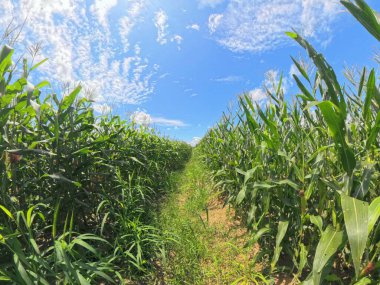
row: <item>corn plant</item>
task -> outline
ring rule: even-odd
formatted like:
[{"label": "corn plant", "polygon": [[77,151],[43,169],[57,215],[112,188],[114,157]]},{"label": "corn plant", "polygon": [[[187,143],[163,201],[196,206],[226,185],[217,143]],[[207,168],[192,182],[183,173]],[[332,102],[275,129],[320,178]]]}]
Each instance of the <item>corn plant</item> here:
[{"label": "corn plant", "polygon": [[[263,263],[269,258],[267,270],[274,275],[281,271],[294,276],[295,281],[316,285],[328,282],[339,284],[377,284],[380,280],[378,268],[380,264],[379,249],[379,219],[380,137],[380,95],[375,70],[368,71],[365,67],[361,72],[359,80],[343,84],[338,81],[337,76],[322,54],[318,53],[307,41],[295,32],[288,32],[289,36],[299,43],[307,52],[315,67],[315,72],[308,72],[301,62],[292,59],[300,74],[292,76],[300,91],[291,102],[285,100],[281,79],[277,85],[267,86],[268,103],[264,105],[253,102],[248,94],[242,95],[235,110],[223,115],[222,120],[205,136],[200,145],[205,161],[214,172],[214,178],[224,191],[227,200],[235,206],[238,215],[243,217],[252,234],[252,243],[259,242],[266,254]],[[363,0],[355,2],[341,1],[376,38],[379,26],[376,12],[372,11]]]},{"label": "corn plant", "polygon": [[191,147],[185,143],[168,139],[147,128],[141,128],[116,116],[95,117],[90,101],[83,96],[80,85],[57,94],[50,92],[52,86],[47,80],[33,86],[28,76],[45,61],[29,66],[29,60],[22,60],[22,67],[12,62],[13,48],[4,45],[0,53],[0,170],[1,174],[0,195],[0,242],[1,278],[15,284],[32,284],[36,283],[51,284],[88,284],[92,282],[120,282],[126,278],[138,278],[152,268],[152,261],[165,242],[158,229],[153,226],[154,213],[160,196],[165,194],[171,173],[182,168],[191,155]]}]

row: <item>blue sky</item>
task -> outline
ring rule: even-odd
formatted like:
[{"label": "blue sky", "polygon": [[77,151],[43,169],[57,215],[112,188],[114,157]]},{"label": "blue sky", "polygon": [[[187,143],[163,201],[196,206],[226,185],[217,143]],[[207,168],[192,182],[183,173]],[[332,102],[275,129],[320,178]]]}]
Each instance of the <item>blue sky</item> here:
[{"label": "blue sky", "polygon": [[[285,36],[284,32],[294,28],[312,42],[315,47],[323,53],[339,74],[343,74],[344,67],[367,65],[377,67],[373,57],[378,50],[379,45],[344,9],[338,1],[330,0],[152,0],[104,0],[88,1],[66,0],[22,0],[18,1],[0,0],[0,33],[12,20],[14,25],[27,19],[17,49],[21,53],[29,46],[38,42],[42,48],[36,59],[50,58],[30,80],[35,84],[42,79],[48,78],[58,90],[65,83],[82,83],[86,95],[95,101],[94,108],[99,112],[109,112],[155,126],[163,134],[190,142],[197,137],[202,137],[210,126],[215,124],[240,93],[249,92],[254,100],[265,100],[262,88],[268,77],[278,77],[281,71],[287,81],[286,92],[288,100],[298,91],[289,79],[293,68],[290,56],[307,58],[302,49]],[[380,2],[372,0],[368,4],[380,11]]]}]

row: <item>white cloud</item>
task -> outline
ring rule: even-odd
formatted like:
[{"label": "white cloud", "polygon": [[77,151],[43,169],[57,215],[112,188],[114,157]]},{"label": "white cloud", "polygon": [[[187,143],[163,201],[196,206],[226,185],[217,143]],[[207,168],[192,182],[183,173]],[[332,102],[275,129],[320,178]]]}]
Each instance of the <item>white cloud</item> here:
[{"label": "white cloud", "polygon": [[[142,9],[146,5],[145,0],[132,0],[128,2],[123,18],[112,17],[109,12],[116,7],[118,1],[96,1],[89,8],[90,13],[86,12],[86,3],[79,0],[59,0],[55,1],[31,0],[6,1],[0,10],[0,35],[13,16],[15,25],[27,20],[18,44],[15,48],[19,56],[25,51],[25,47],[33,43],[41,43],[42,49],[35,61],[50,58],[45,64],[38,68],[32,76],[36,80],[48,78],[56,86],[69,82],[79,82],[89,90],[93,98],[100,104],[108,103],[110,105],[117,103],[138,104],[142,102],[153,93],[155,84],[153,77],[157,72],[159,66],[150,64],[147,58],[143,56],[140,46],[128,42],[128,37],[139,19]],[[121,40],[108,32],[113,24],[120,32]],[[133,47],[130,51],[128,45]],[[124,51],[119,47],[124,46]]]},{"label": "white cloud", "polygon": [[163,73],[165,74],[161,74],[159,77],[159,79],[163,79],[169,76],[171,74],[169,73]]},{"label": "white cloud", "polygon": [[262,88],[257,88],[250,91],[249,94],[250,97],[253,102],[261,102],[268,99],[268,98],[265,92]]},{"label": "white cloud", "polygon": [[221,22],[224,16],[223,14],[212,14],[209,16],[208,23],[209,30],[211,34],[215,33]]},{"label": "white cloud", "polygon": [[180,46],[183,40],[183,37],[179,35],[175,35],[171,38],[171,42],[176,42],[178,46],[179,51],[180,50]]},{"label": "white cloud", "polygon": [[209,32],[214,35],[219,44],[235,52],[242,52],[246,51],[256,53],[275,49],[284,45],[291,43],[291,41],[284,33],[294,28],[306,37],[311,37],[319,40],[322,42],[328,40],[331,36],[331,24],[335,18],[339,11],[338,7],[339,1],[315,0],[231,0],[225,10],[222,14],[212,14],[209,18]]},{"label": "white cloud", "polygon": [[200,137],[193,137],[193,138],[189,143],[190,145],[194,147],[200,142],[202,138]]},{"label": "white cloud", "polygon": [[136,0],[133,2],[131,2],[130,7],[126,10],[127,15],[119,19],[119,32],[124,49],[125,52],[129,51],[128,50],[130,45],[129,40],[129,36],[136,24],[140,19],[140,16],[145,5],[145,0]]},{"label": "white cloud", "polygon": [[230,76],[218,78],[213,81],[220,82],[228,82],[226,83],[237,82],[241,81],[244,79],[240,76],[238,76],[230,75]]},{"label": "white cloud", "polygon": [[193,24],[186,26],[186,29],[190,29],[198,31],[200,30],[200,26],[199,25],[194,23],[195,24]]},{"label": "white cloud", "polygon": [[99,22],[101,23],[104,28],[108,29],[108,20],[107,18],[109,13],[111,9],[117,5],[117,0],[95,0],[95,3],[90,6],[90,11],[97,17]]},{"label": "white cloud", "polygon": [[199,4],[199,6],[200,8],[209,7],[213,8],[220,4],[224,2],[224,0],[198,0]]},{"label": "white cloud", "polygon": [[157,29],[157,42],[162,45],[166,44],[167,42],[167,35],[168,23],[167,25],[168,18],[167,14],[161,8],[156,14],[154,19],[154,23]]},{"label": "white cloud", "polygon": [[180,127],[184,127],[188,125],[179,120],[168,119],[161,117],[152,117],[152,124],[155,124],[161,126],[165,126]]},{"label": "white cloud", "polygon": [[[263,86],[267,89],[272,93],[276,92],[280,83],[280,80],[281,74],[278,70],[270,69],[265,74],[265,78],[263,84]],[[290,77],[282,75],[281,89],[285,94],[288,90],[290,86],[291,87],[293,83],[292,82],[292,77]]]},{"label": "white cloud", "polygon": [[112,107],[110,105],[106,104],[100,104],[96,103],[92,105],[92,106],[95,111],[95,112],[99,113],[103,115],[106,115],[112,112]]},{"label": "white cloud", "polygon": [[[257,102],[260,104],[264,103],[269,98],[265,91],[267,90],[273,94],[276,94],[280,81],[281,74],[278,70],[270,69],[265,73],[263,82],[262,83],[262,87],[254,89],[248,92],[248,94],[253,102]],[[291,75],[295,72],[293,65],[290,68],[289,76],[282,76],[281,89],[283,93],[286,93],[288,89],[292,86],[292,79]]]},{"label": "white cloud", "polygon": [[151,124],[152,123],[152,119],[150,115],[143,111],[135,111],[130,117],[131,120],[140,125],[144,125],[147,126]]},{"label": "white cloud", "polygon": [[188,125],[179,120],[168,119],[163,117],[156,117],[152,116],[146,112],[144,111],[138,110],[131,115],[130,119],[138,124],[147,126],[150,125],[155,125],[169,127],[176,127],[174,128],[184,127]]}]

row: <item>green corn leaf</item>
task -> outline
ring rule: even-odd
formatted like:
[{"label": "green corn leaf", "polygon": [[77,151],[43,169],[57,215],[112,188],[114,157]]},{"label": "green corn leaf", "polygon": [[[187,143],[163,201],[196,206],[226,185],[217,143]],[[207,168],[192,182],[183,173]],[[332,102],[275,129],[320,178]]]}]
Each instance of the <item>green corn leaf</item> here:
[{"label": "green corn leaf", "polygon": [[78,187],[81,187],[81,183],[76,181],[73,181],[65,177],[61,174],[60,173],[57,173],[53,174],[46,174],[41,177],[50,177],[50,178],[64,182],[70,183]]},{"label": "green corn leaf", "polygon": [[239,192],[236,198],[236,201],[237,205],[240,205],[244,199],[246,195],[246,185],[243,185],[243,186]]},{"label": "green corn leaf", "polygon": [[21,277],[26,284],[28,285],[32,285],[34,284],[30,278],[24,267],[17,254],[14,254],[14,262],[17,268],[17,272]]},{"label": "green corn leaf", "polygon": [[[342,231],[336,231],[332,226],[328,226],[325,231],[324,231],[316,249],[313,265],[313,274],[312,272],[313,277],[312,279],[314,283],[313,285],[319,285],[323,279],[326,272],[325,268],[328,263],[332,257],[342,245],[344,240]],[[308,282],[304,284],[309,284]]]},{"label": "green corn leaf", "polygon": [[293,62],[296,66],[297,68],[306,80],[310,83],[310,81],[309,77],[307,73],[299,63],[292,57],[291,58]]},{"label": "green corn leaf", "polygon": [[115,284],[114,280],[108,275],[101,271],[97,271],[99,270],[93,272],[95,273],[95,274],[99,276],[112,283],[113,284]]},{"label": "green corn leaf", "polygon": [[358,88],[358,93],[357,97],[360,98],[362,94],[362,91],[364,86],[364,82],[366,77],[367,71],[365,67],[364,66],[362,73]]},{"label": "green corn leaf", "polygon": [[2,49],[0,53],[0,75],[3,75],[4,73],[11,64],[12,62],[12,56],[14,52],[14,49],[9,46],[5,45]]},{"label": "green corn leaf", "polygon": [[370,279],[366,277],[363,278],[357,282],[353,284],[356,285],[366,285],[373,284],[371,280],[372,279]]},{"label": "green corn leaf", "polygon": [[345,137],[345,127],[344,120],[339,111],[338,107],[329,101],[323,101],[316,104],[321,111],[326,122],[329,128],[331,134],[336,144],[336,147],[340,155],[342,165],[345,171],[350,175],[351,175],[356,165],[356,161],[353,150],[347,145]]},{"label": "green corn leaf", "polygon": [[298,266],[298,271],[297,275],[301,275],[303,270],[305,267],[307,263],[307,261],[308,251],[306,247],[302,242],[300,245],[300,249],[299,258],[300,258]]},{"label": "green corn leaf", "polygon": [[253,237],[244,245],[245,249],[247,247],[249,247],[257,243],[258,240],[263,236],[269,232],[270,232],[270,230],[269,226],[265,226],[267,227],[262,228],[253,234]]},{"label": "green corn leaf", "polygon": [[330,100],[339,108],[339,111],[341,114],[344,121],[346,117],[346,106],[342,90],[340,86],[335,73],[332,67],[328,64],[323,55],[319,53],[303,38],[299,35],[294,33],[286,33],[291,37],[297,41],[303,48],[307,50],[309,56],[313,61],[319,72],[319,74],[325,83],[327,87],[327,92]]},{"label": "green corn leaf", "polygon": [[45,58],[45,59],[32,66],[30,69],[30,72],[36,69],[48,60],[48,58]]},{"label": "green corn leaf", "polygon": [[[246,117],[248,121],[248,125],[251,131],[252,132],[253,132],[258,128],[258,124],[257,123],[254,119],[250,112],[244,103],[242,99],[240,99],[241,101],[241,106],[243,107]],[[248,100],[247,98],[246,100]]]},{"label": "green corn leaf", "polygon": [[380,214],[380,197],[378,197],[372,201],[369,207],[368,212],[369,210],[368,217],[368,234],[370,234],[379,218]]},{"label": "green corn leaf", "polygon": [[36,85],[35,86],[36,89],[40,89],[46,86],[51,86],[50,82],[45,80],[43,81],[42,81]]},{"label": "green corn leaf", "polygon": [[1,205],[0,204],[0,209],[10,218],[13,220],[14,220],[14,216],[12,214],[8,209]]},{"label": "green corn leaf", "polygon": [[296,75],[293,75],[294,80],[296,81],[297,85],[302,92],[304,96],[304,99],[308,101],[314,101],[316,100],[313,96],[307,89],[299,79]]},{"label": "green corn leaf", "polygon": [[283,239],[285,236],[287,229],[288,229],[289,221],[280,221],[278,225],[278,229],[276,237],[276,244],[275,248],[274,253],[271,264],[271,270],[273,271],[277,263],[281,253],[282,249],[281,243]]},{"label": "green corn leaf", "polygon": [[60,205],[60,201],[59,200],[55,207],[53,220],[52,231],[52,236],[54,240],[56,237],[57,231],[57,227],[58,217]]},{"label": "green corn leaf", "polygon": [[64,97],[60,105],[59,104],[60,112],[63,112],[69,108],[74,102],[81,90],[81,86],[78,86],[68,95]]},{"label": "green corn leaf", "polygon": [[377,114],[375,124],[372,128],[369,134],[366,144],[366,148],[368,149],[373,145],[377,138],[380,131],[380,110]]},{"label": "green corn leaf", "polygon": [[367,91],[364,104],[363,111],[363,116],[367,124],[369,123],[370,110],[373,96],[375,91],[376,85],[375,73],[374,69],[372,69],[367,82]]},{"label": "green corn leaf", "polygon": [[85,248],[91,252],[96,255],[100,255],[99,254],[95,248],[93,247],[88,243],[78,237],[79,238],[74,239],[70,245],[71,249],[75,244],[82,246],[84,248]]},{"label": "green corn leaf", "polygon": [[310,215],[310,222],[316,226],[317,226],[317,227],[321,233],[322,235],[323,231],[323,221],[321,216],[318,216]]},{"label": "green corn leaf", "polygon": [[85,278],[84,278],[82,274],[77,270],[76,273],[78,277],[79,281],[81,285],[91,285],[91,283]]},{"label": "green corn leaf", "polygon": [[289,179],[283,179],[285,180],[281,180],[277,182],[276,183],[276,184],[281,185],[287,185],[294,189],[295,190],[300,190],[301,188],[298,184],[293,181],[292,181]]},{"label": "green corn leaf", "polygon": [[28,228],[30,228],[34,218],[34,214],[32,217],[32,213],[34,209],[37,206],[33,206],[29,208],[27,212],[26,219],[26,223]]},{"label": "green corn leaf", "polygon": [[344,122],[339,111],[339,109],[333,102],[329,101],[324,101],[322,102],[315,102],[311,104],[307,105],[310,107],[313,105],[315,105],[321,110],[323,117],[328,125],[331,136],[337,141],[340,142],[344,137]]},{"label": "green corn leaf", "polygon": [[380,41],[380,26],[378,20],[378,18],[375,11],[374,11],[368,6],[364,0],[355,0],[356,5],[351,2],[351,1],[344,0],[340,2],[349,10],[349,11],[376,39]]},{"label": "green corn leaf", "polygon": [[356,277],[359,277],[360,272],[361,262],[362,256],[366,247],[366,243],[368,238],[368,203],[359,200],[348,196],[342,193],[341,196],[341,201],[345,224],[346,230],[348,236],[351,252],[351,254],[355,269]]},{"label": "green corn leaf", "polygon": [[375,172],[373,164],[368,164],[364,169],[361,181],[357,188],[357,189],[354,196],[356,197],[354,198],[364,199],[367,194],[368,193],[372,177]]},{"label": "green corn leaf", "polygon": [[281,90],[283,79],[283,74],[281,73],[277,88],[276,93],[277,96],[279,96],[280,92],[282,89]]}]

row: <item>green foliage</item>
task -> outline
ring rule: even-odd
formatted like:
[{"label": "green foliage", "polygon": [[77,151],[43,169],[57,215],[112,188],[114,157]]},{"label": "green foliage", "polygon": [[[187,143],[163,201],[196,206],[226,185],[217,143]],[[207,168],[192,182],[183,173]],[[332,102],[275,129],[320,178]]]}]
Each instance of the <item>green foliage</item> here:
[{"label": "green foliage", "polygon": [[[217,125],[204,137],[199,146],[205,162],[213,172],[215,181],[221,186],[229,201],[244,219],[253,236],[259,236],[255,240],[272,260],[269,270],[275,274],[280,271],[293,276],[306,284],[321,284],[338,281],[342,284],[370,284],[377,284],[380,280],[380,273],[376,264],[380,264],[379,247],[379,181],[380,177],[379,94],[376,71],[363,69],[358,79],[340,83],[336,74],[321,53],[317,52],[307,41],[295,32],[289,32],[289,36],[298,42],[307,52],[316,69],[311,73],[302,63],[292,59],[300,74],[293,76],[299,91],[292,104],[285,100],[281,80],[266,88],[268,100],[265,105],[253,101],[247,93],[240,97],[236,108],[225,114]],[[362,1],[355,1],[357,5],[343,1],[352,13],[366,23],[365,27],[375,34],[378,25],[377,14]],[[265,228],[270,234],[258,235]]]},{"label": "green foliage", "polygon": [[115,116],[95,117],[89,101],[83,97],[80,85],[60,95],[47,92],[50,84],[46,81],[34,86],[28,82],[28,75],[45,61],[38,63],[29,69],[25,59],[23,66],[24,72],[17,78],[12,60],[13,49],[5,45],[0,54],[0,170],[1,174],[0,195],[0,278],[19,284],[62,284],[83,284],[137,277],[153,267],[152,260],[165,241],[158,229],[152,226],[158,198],[165,193],[171,173],[182,168],[191,155],[191,147],[185,143],[167,139],[146,128],[140,128]]}]

